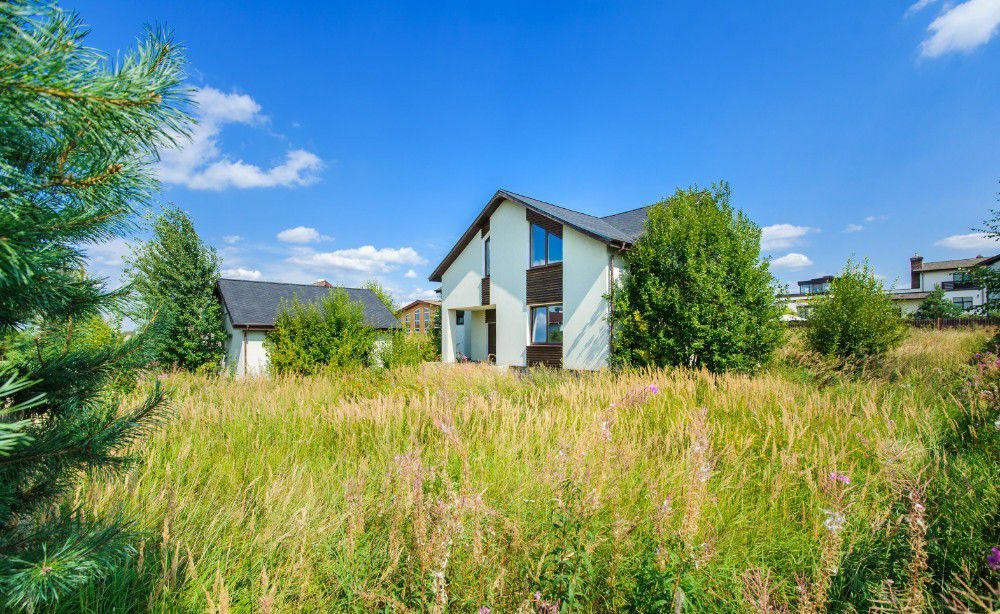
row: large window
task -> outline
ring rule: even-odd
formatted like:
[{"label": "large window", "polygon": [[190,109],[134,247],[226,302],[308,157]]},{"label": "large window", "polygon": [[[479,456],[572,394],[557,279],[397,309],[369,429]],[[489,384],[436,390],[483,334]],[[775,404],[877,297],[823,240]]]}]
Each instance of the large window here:
[{"label": "large window", "polygon": [[562,305],[550,305],[531,308],[531,344],[562,344]]},{"label": "large window", "polygon": [[465,324],[464,323],[465,318],[464,315],[465,311],[457,311],[456,314],[456,325],[460,326]]},{"label": "large window", "polygon": [[531,266],[534,267],[562,261],[563,257],[562,250],[562,242],[561,237],[535,224],[532,224],[530,240],[531,246]]},{"label": "large window", "polygon": [[960,307],[966,311],[971,310],[973,306],[973,297],[958,297],[952,299],[954,304]]},{"label": "large window", "polygon": [[489,276],[491,268],[490,242],[490,238],[486,237],[484,244],[484,266],[485,276]]}]

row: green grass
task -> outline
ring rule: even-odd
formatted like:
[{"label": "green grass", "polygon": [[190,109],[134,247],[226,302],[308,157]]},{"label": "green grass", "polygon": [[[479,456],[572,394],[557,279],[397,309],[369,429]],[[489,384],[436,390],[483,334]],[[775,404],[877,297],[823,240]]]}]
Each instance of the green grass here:
[{"label": "green grass", "polygon": [[[96,480],[81,487],[77,500],[86,509],[106,514],[122,506],[148,535],[125,570],[87,589],[64,607],[102,611],[317,611],[370,610],[535,611],[541,601],[585,611],[656,610],[679,604],[687,611],[748,611],[754,603],[808,610],[797,585],[818,598],[814,610],[866,609],[877,599],[905,605],[913,578],[927,578],[927,600],[940,606],[954,579],[939,574],[968,564],[967,582],[982,579],[987,545],[947,537],[952,524],[964,534],[988,521],[1000,505],[996,458],[978,455],[967,469],[980,475],[970,520],[954,524],[947,506],[957,493],[948,445],[981,409],[962,388],[969,357],[987,333],[974,331],[913,331],[904,346],[877,368],[848,377],[818,367],[792,342],[772,369],[753,377],[678,370],[618,373],[502,372],[466,364],[259,381],[179,375],[166,377],[175,394],[176,418],[137,449],[141,461],[126,479]],[[900,521],[915,514],[910,492],[926,504],[930,537]],[[846,524],[839,533],[824,529],[825,510],[843,512]],[[851,476],[849,487],[829,479],[833,470]],[[930,553],[925,569],[913,552],[923,547]]]}]

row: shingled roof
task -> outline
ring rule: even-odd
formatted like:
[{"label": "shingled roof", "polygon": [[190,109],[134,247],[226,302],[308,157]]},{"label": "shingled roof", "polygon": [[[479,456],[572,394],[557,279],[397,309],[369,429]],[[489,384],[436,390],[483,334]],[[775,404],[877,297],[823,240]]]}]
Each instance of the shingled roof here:
[{"label": "shingled roof", "polygon": [[371,290],[355,288],[341,288],[326,286],[231,279],[220,279],[217,284],[217,291],[235,327],[272,328],[282,302],[291,300],[296,297],[303,302],[315,302],[338,290],[344,290],[351,301],[361,304],[367,325],[377,329],[391,329],[400,327],[399,320],[378,298]]},{"label": "shingled roof", "polygon": [[486,220],[503,200],[509,200],[555,220],[591,237],[609,244],[621,246],[633,243],[643,232],[649,207],[643,207],[603,217],[598,217],[501,189],[497,191],[459,240],[430,276],[430,281],[440,282],[443,273],[458,256]]},{"label": "shingled roof", "polygon": [[991,264],[1000,259],[1000,255],[987,257],[979,256],[971,258],[951,260],[923,262],[918,270],[923,271],[929,271],[959,269],[971,268],[983,264]]}]

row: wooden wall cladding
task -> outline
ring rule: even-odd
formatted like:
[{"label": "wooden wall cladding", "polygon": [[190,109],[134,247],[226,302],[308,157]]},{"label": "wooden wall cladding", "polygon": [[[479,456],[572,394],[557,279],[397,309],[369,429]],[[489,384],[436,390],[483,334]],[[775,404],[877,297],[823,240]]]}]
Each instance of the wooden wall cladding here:
[{"label": "wooden wall cladding", "polygon": [[556,235],[562,237],[562,224],[552,219],[542,215],[530,209],[526,209],[526,218],[529,223],[535,224]]},{"label": "wooden wall cladding", "polygon": [[562,262],[531,268],[526,271],[526,300],[528,304],[561,303],[563,299],[563,273]]},{"label": "wooden wall cladding", "polygon": [[543,365],[556,368],[562,367],[562,345],[529,345],[526,349],[527,366]]},{"label": "wooden wall cladding", "polygon": [[490,276],[486,276],[482,278],[481,285],[481,305],[486,305],[490,304]]}]

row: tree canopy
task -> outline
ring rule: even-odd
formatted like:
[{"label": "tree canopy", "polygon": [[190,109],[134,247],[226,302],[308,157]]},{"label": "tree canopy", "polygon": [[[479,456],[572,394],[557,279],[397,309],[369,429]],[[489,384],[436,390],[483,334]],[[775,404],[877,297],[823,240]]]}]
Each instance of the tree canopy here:
[{"label": "tree canopy", "polygon": [[163,32],[149,31],[134,50],[112,61],[84,43],[86,32],[77,17],[46,4],[26,2],[0,2],[0,341],[15,335],[31,335],[37,341],[32,352],[10,351],[0,358],[0,608],[15,610],[50,609],[54,602],[91,579],[105,573],[132,550],[125,522],[117,517],[92,518],[68,507],[64,497],[89,473],[116,474],[129,465],[128,447],[165,416],[165,395],[158,387],[133,406],[124,405],[109,387],[122,373],[143,364],[143,334],[127,342],[109,335],[96,343],[76,343],[80,335],[101,334],[94,321],[110,310],[121,294],[106,289],[104,281],[83,273],[86,247],[122,237],[133,228],[137,208],[148,204],[157,187],[152,168],[158,150],[185,133],[188,121],[181,49]]},{"label": "tree canopy", "polygon": [[730,204],[730,188],[725,182],[710,189],[694,188],[682,190],[650,208],[644,234],[624,255],[626,273],[613,294],[613,359],[616,363],[643,366],[683,365],[718,370],[752,371],[767,362],[783,338],[780,317],[784,309],[776,297],[777,286],[766,261],[760,258],[761,229]]}]

